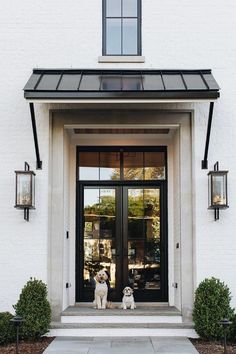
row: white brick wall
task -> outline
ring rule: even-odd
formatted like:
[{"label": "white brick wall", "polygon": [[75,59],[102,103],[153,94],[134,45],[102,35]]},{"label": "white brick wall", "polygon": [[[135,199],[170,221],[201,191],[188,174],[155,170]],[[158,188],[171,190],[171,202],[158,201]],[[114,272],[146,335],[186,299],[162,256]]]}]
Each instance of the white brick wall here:
[{"label": "white brick wall", "polygon": [[169,0],[143,0],[143,20],[142,29],[144,64],[99,64],[97,60],[101,52],[101,0],[51,0],[45,1],[19,0],[10,0],[1,5],[0,18],[0,161],[1,165],[0,186],[0,310],[11,310],[11,305],[15,303],[21,287],[31,275],[47,280],[48,185],[49,123],[47,111],[49,106],[39,105],[36,110],[38,129],[41,156],[43,161],[43,171],[37,171],[36,192],[37,210],[30,212],[30,223],[23,221],[23,212],[14,209],[14,170],[22,168],[26,159],[35,170],[35,157],[28,104],[24,101],[22,89],[33,67],[74,67],[116,67],[175,68],[211,68],[221,87],[221,97],[215,108],[209,156],[210,168],[218,159],[222,168],[229,169],[229,195],[230,209],[221,213],[219,222],[213,222],[213,213],[207,211],[207,184],[206,171],[200,170],[200,162],[203,157],[207,112],[207,104],[199,104],[195,106],[196,112],[194,122],[196,201],[196,220],[197,282],[205,277],[213,275],[225,280],[233,294],[233,304],[236,305],[236,283],[235,279],[236,259],[236,221],[235,217],[236,201],[234,194],[236,187],[235,131],[236,127],[235,115],[236,109],[236,72],[235,68],[236,54],[236,42],[234,38],[236,31],[235,18],[236,4],[235,0],[224,2],[220,0],[177,1]]}]

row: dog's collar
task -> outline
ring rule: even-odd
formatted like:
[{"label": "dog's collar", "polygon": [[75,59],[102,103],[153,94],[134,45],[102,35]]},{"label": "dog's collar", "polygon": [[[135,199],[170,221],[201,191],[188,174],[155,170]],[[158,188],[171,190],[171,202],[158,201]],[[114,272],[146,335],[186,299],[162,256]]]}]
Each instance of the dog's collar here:
[{"label": "dog's collar", "polygon": [[128,297],[132,296],[132,294],[131,294],[129,295],[124,295]]},{"label": "dog's collar", "polygon": [[103,280],[102,281],[98,281],[98,283],[102,284],[107,282]]}]

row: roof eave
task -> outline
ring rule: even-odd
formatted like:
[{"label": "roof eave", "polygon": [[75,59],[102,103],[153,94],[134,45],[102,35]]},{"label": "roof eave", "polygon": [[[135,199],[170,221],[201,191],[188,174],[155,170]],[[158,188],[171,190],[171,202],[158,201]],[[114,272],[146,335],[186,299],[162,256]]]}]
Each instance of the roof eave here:
[{"label": "roof eave", "polygon": [[180,91],[150,92],[129,92],[125,91],[121,92],[90,92],[55,92],[47,91],[49,92],[31,91],[25,91],[24,94],[25,99],[37,101],[38,100],[50,100],[54,101],[61,100],[87,100],[94,99],[99,100],[108,99],[113,100],[117,100],[121,99],[126,100],[132,99],[133,100],[138,100],[142,99],[147,100],[160,100],[188,100],[214,100],[219,99],[220,95],[219,91]]}]

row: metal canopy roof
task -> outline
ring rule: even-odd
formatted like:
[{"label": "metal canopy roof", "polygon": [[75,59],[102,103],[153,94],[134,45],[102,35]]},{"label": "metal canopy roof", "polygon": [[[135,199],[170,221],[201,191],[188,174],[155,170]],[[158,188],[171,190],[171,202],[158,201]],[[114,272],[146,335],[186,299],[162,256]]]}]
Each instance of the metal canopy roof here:
[{"label": "metal canopy roof", "polygon": [[219,87],[210,70],[107,70],[95,70],[90,69],[86,70],[76,69],[34,69],[32,74],[24,88],[24,97],[29,100],[59,100],[100,99],[155,99],[166,100],[171,99],[176,100],[180,99],[189,100],[213,100],[219,98]]}]

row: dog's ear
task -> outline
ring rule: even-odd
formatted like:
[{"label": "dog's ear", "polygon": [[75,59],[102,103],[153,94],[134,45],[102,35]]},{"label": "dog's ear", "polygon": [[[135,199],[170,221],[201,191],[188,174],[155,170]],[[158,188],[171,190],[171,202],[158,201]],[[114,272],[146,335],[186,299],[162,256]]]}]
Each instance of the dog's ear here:
[{"label": "dog's ear", "polygon": [[95,277],[95,279],[98,283],[99,282],[98,273]]},{"label": "dog's ear", "polygon": [[111,280],[110,279],[110,275],[108,271],[106,270],[104,270],[107,276],[107,279]]},{"label": "dog's ear", "polygon": [[123,290],[123,294],[125,294],[125,287]]},{"label": "dog's ear", "polygon": [[130,287],[131,291],[131,294],[135,293],[133,292],[135,291],[131,288]]}]

